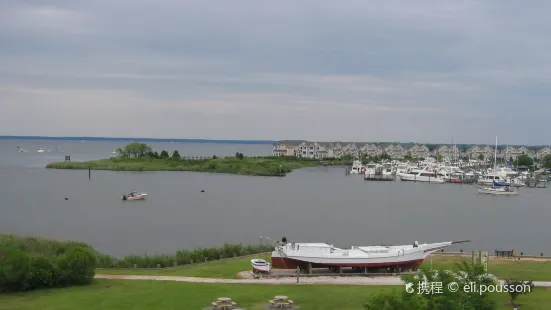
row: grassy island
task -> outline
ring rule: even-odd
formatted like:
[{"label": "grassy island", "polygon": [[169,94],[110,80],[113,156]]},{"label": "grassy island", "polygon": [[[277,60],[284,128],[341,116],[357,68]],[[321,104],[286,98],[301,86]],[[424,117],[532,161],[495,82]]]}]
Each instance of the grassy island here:
[{"label": "grassy island", "polygon": [[189,171],[261,176],[283,176],[294,169],[327,165],[349,164],[342,160],[331,160],[305,159],[294,157],[245,157],[242,153],[238,153],[234,156],[219,158],[215,156],[211,158],[182,158],[176,150],[171,156],[164,149],[160,154],[152,151],[150,147],[141,143],[132,143],[117,150],[119,156],[106,159],[78,162],[59,162],[49,163],[45,168],[60,169],[80,169],[126,171]]}]

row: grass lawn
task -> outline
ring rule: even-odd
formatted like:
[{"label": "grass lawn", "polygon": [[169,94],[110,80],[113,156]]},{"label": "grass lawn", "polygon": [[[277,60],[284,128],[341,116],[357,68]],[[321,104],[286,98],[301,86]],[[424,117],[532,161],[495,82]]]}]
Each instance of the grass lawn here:
[{"label": "grass lawn", "polygon": [[[0,310],[33,310],[37,309],[46,310],[122,310],[130,309],[134,310],[159,309],[173,310],[192,309],[202,309],[209,306],[217,297],[230,297],[241,306],[249,310],[257,310],[264,309],[269,299],[276,295],[287,295],[299,305],[301,310],[313,310],[336,309],[343,310],[362,309],[364,304],[373,293],[392,290],[400,290],[404,287],[356,286],[339,286],[273,285],[231,284],[207,284],[154,281],[108,280],[96,280],[91,286],[44,290],[25,293],[9,294],[0,295]],[[532,294],[519,297],[518,302],[524,304],[523,309],[540,310],[547,310],[551,301],[551,289],[536,289]],[[510,309],[502,305],[508,301],[506,293],[496,293],[491,296],[498,302],[499,309]]]},{"label": "grass lawn", "polygon": [[250,259],[258,258],[258,255],[245,258],[239,258],[194,265],[185,266],[161,270],[136,270],[130,269],[126,270],[106,269],[97,270],[96,274],[110,274],[133,275],[150,275],[173,276],[205,277],[210,278],[220,278],[233,279],[238,278],[237,273],[251,269]]},{"label": "grass lawn", "polygon": [[[121,274],[144,275],[183,276],[199,277],[222,278],[237,278],[237,273],[241,271],[250,270],[250,259],[259,256],[252,256],[249,258],[243,258],[182,267],[163,270],[98,270],[97,274]],[[526,259],[522,260],[490,259],[488,266],[489,272],[501,279],[512,278],[516,278],[520,280],[551,281],[551,261],[535,261]],[[437,255],[432,255],[432,267],[435,269],[449,269],[453,267],[455,263],[462,261],[470,261],[471,257],[465,256]],[[423,267],[430,267],[430,257],[423,263]]]},{"label": "grass lawn", "polygon": [[[488,271],[501,279],[509,279],[514,278],[520,280],[547,281],[551,281],[551,261],[547,260],[534,260],[527,258],[519,260],[503,259],[498,259],[491,257],[488,263]],[[432,255],[432,266],[434,269],[447,268],[451,268],[457,262],[465,261],[470,262],[472,257],[466,256],[436,255]],[[423,262],[423,267],[430,267],[430,257]]]}]

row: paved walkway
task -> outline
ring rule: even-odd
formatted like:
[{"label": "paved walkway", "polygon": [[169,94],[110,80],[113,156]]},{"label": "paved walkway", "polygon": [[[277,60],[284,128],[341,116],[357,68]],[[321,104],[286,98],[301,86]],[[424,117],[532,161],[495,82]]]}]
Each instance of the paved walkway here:
[{"label": "paved walkway", "polygon": [[[269,284],[273,285],[284,284],[296,284],[296,278],[291,277],[287,278],[271,279],[230,279],[208,278],[173,276],[159,276],[137,275],[114,275],[96,274],[95,278],[100,279],[140,280],[172,281],[181,282],[206,283],[248,284]],[[327,277],[321,276],[319,277],[308,277],[300,278],[299,284],[338,285],[377,285],[375,286],[388,285],[395,286],[404,284],[399,277],[381,277],[377,278],[361,277]],[[551,287],[551,281],[533,281],[535,287]],[[504,281],[499,281],[503,284]]]}]

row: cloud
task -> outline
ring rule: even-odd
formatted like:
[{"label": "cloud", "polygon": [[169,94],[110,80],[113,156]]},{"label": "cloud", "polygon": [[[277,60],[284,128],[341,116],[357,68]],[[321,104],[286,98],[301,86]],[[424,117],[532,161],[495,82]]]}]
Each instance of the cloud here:
[{"label": "cloud", "polygon": [[[161,0],[153,2],[143,0],[93,1],[27,1],[0,1],[0,106],[0,134],[71,135],[141,136],[145,135],[191,137],[234,138],[339,140],[448,141],[452,135],[468,142],[479,142],[499,132],[513,143],[548,143],[544,134],[550,125],[542,113],[533,113],[521,132],[510,124],[518,124],[518,116],[533,111],[547,112],[551,71],[550,41],[546,39],[551,22],[545,14],[551,7],[551,3],[541,0],[523,4],[513,1],[484,1],[392,0],[379,2],[353,1],[284,1],[260,3],[248,0],[213,3],[198,1]],[[148,121],[137,126],[132,119],[145,113]],[[28,122],[14,121],[22,118],[37,120]],[[133,116],[121,118],[122,113]]]}]

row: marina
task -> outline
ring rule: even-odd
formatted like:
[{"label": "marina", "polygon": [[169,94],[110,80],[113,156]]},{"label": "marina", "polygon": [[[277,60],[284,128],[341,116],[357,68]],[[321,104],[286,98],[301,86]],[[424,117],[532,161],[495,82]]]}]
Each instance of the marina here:
[{"label": "marina", "polygon": [[[174,249],[219,245],[224,242],[249,244],[258,242],[256,234],[291,235],[302,242],[334,244],[345,241],[339,248],[369,244],[404,244],[403,236],[415,233],[415,239],[432,241],[436,229],[439,240],[455,240],[459,236],[473,241],[460,247],[464,250],[475,249],[516,248],[520,252],[536,254],[551,252],[544,238],[548,233],[546,220],[551,214],[549,203],[551,195],[544,187],[545,173],[529,172],[521,167],[508,167],[517,174],[513,178],[527,184],[519,189],[518,194],[507,197],[479,194],[471,184],[483,187],[489,184],[472,183],[493,170],[493,163],[440,161],[436,159],[416,160],[390,159],[359,163],[360,173],[348,175],[343,174],[344,167],[326,166],[296,169],[281,178],[188,172],[153,171],[149,172],[105,171],[94,170],[90,179],[87,170],[48,170],[43,167],[50,161],[62,160],[67,154],[71,156],[71,162],[109,157],[121,142],[0,141],[0,147],[4,160],[0,165],[0,177],[5,185],[0,190],[4,202],[0,207],[0,226],[6,232],[58,238],[66,236],[92,244],[102,251],[117,255],[140,253],[171,253]],[[234,155],[237,151],[252,156],[268,155],[272,145],[190,144],[152,143],[154,149],[178,150],[182,154],[199,157],[211,154],[221,157]],[[425,169],[434,169],[444,183],[401,181],[397,175],[411,169]],[[123,201],[120,196],[130,189],[147,192],[147,198],[136,202]],[[17,146],[24,149],[64,149],[63,153],[18,152]],[[526,233],[520,235],[502,227],[521,226]],[[497,171],[500,175],[511,172],[506,169]],[[450,251],[460,250],[452,244]]]}]

